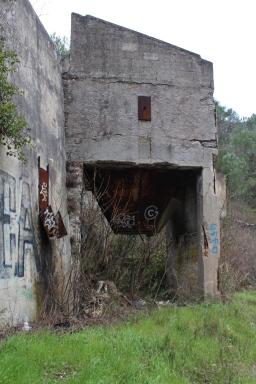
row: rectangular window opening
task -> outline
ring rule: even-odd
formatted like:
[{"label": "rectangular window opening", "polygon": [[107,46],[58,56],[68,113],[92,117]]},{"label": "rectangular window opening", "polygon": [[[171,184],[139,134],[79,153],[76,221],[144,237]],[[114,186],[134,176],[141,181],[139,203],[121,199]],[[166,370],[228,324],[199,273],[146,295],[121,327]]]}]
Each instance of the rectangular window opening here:
[{"label": "rectangular window opening", "polygon": [[138,119],[142,121],[151,121],[151,97],[149,96],[138,96]]}]

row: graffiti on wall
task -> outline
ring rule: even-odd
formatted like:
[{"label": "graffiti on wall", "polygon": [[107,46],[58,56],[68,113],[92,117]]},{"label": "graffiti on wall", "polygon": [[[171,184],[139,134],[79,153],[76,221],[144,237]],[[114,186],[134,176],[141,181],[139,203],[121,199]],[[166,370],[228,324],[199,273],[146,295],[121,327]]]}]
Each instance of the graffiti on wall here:
[{"label": "graffiti on wall", "polygon": [[158,207],[154,205],[151,205],[147,207],[144,212],[144,216],[145,220],[149,221],[154,220],[156,219],[159,213]]},{"label": "graffiti on wall", "polygon": [[40,216],[40,217],[42,221],[46,232],[49,238],[51,238],[56,236],[57,228],[57,221],[52,209],[51,206],[49,206],[43,211],[41,211]]},{"label": "graffiti on wall", "polygon": [[215,255],[218,254],[218,249],[219,243],[218,236],[217,225],[215,224],[210,224],[209,229],[211,245],[211,253]]},{"label": "graffiti on wall", "polygon": [[46,210],[49,204],[49,178],[48,167],[47,170],[46,170],[40,167],[39,168],[39,211],[43,211]]},{"label": "graffiti on wall", "polygon": [[46,233],[49,239],[57,238],[61,238],[67,235],[67,232],[60,212],[58,211],[56,215],[54,213],[52,208],[49,204],[49,165],[46,170],[40,167],[40,157],[39,160],[39,216],[40,218]]},{"label": "graffiti on wall", "polygon": [[135,215],[131,215],[126,213],[118,213],[112,220],[113,224],[117,226],[122,228],[126,228],[131,229],[136,223],[136,219]]},{"label": "graffiti on wall", "polygon": [[23,181],[20,182],[20,193],[17,195],[17,187],[15,178],[4,171],[0,170],[0,278],[7,278],[12,276],[23,277],[26,269],[26,265],[34,254],[33,239],[34,241],[32,222],[32,216],[30,192],[30,187],[28,183]]},{"label": "graffiti on wall", "polygon": [[39,192],[42,197],[42,202],[48,202],[48,190],[47,185],[44,181],[43,184],[42,184],[40,192]]}]

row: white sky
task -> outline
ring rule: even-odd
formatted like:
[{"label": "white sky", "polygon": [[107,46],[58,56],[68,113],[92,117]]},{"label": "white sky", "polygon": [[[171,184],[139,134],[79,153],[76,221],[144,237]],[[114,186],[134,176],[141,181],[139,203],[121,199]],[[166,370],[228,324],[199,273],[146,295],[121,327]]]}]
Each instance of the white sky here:
[{"label": "white sky", "polygon": [[54,32],[61,36],[70,36],[70,13],[75,12],[84,15],[88,14],[149,35],[199,54],[205,59],[213,62],[214,66],[215,91],[214,96],[221,104],[231,108],[238,112],[241,117],[249,116],[256,111],[256,0],[159,0],[155,1],[145,0],[131,0],[127,1],[117,0],[30,0],[45,27],[50,34]]}]

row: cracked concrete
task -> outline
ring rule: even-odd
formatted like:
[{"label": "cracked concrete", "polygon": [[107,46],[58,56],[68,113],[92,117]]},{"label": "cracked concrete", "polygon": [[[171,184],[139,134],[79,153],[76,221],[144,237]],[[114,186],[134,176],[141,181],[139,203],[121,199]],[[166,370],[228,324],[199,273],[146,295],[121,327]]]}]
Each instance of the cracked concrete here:
[{"label": "cracked concrete", "polygon": [[193,143],[199,142],[203,147],[210,148],[217,148],[217,142],[216,138],[215,140],[205,140],[191,139],[190,141]]},{"label": "cracked concrete", "polygon": [[[218,293],[217,280],[217,271],[220,248],[219,243],[219,219],[220,211],[218,203],[218,179],[214,168],[213,157],[217,155],[217,129],[215,123],[213,92],[213,72],[212,63],[204,60],[198,55],[150,37],[90,16],[72,15],[71,54],[64,64],[63,81],[64,86],[66,119],[65,123],[66,135],[66,149],[70,161],[92,166],[109,166],[122,168],[142,166],[154,169],[164,167],[183,170],[195,169],[195,178],[187,184],[179,199],[170,202],[171,208],[167,233],[169,239],[176,238],[170,250],[169,277],[178,281],[177,290],[184,284],[191,295],[199,291],[206,295],[214,295]],[[146,96],[151,98],[151,121],[138,120],[138,96]],[[179,232],[177,228],[183,223]],[[76,224],[79,216],[77,212]]]},{"label": "cracked concrete", "polygon": [[[70,242],[73,256],[81,246],[81,211],[83,207],[82,195],[86,188],[85,171],[86,167],[92,170],[96,167],[122,176],[126,173],[130,175],[124,191],[133,190],[132,180],[136,180],[136,172],[141,175],[135,189],[144,193],[139,203],[134,197],[133,206],[137,211],[130,222],[130,226],[140,216],[141,223],[132,229],[135,234],[137,228],[145,228],[145,211],[153,207],[158,214],[162,208],[160,228],[167,222],[166,231],[169,251],[167,276],[175,294],[181,293],[190,297],[195,294],[204,295],[218,295],[217,277],[220,243],[219,228],[220,214],[225,215],[225,181],[215,170],[216,157],[218,152],[213,97],[213,65],[194,53],[145,35],[90,16],[72,15],[71,52],[62,64],[62,73],[53,44],[27,0],[12,1],[0,0],[0,32],[4,34],[7,46],[17,51],[20,61],[18,71],[12,78],[23,91],[25,96],[17,99],[18,108],[28,121],[33,139],[37,146],[28,153],[28,162],[25,167],[19,161],[8,158],[3,151],[0,157],[0,192],[3,210],[0,223],[0,300],[7,319],[12,319],[13,323],[34,318],[44,295],[43,275],[48,257],[61,279],[65,277],[71,263]],[[48,240],[39,225],[38,208],[38,155],[42,168],[50,167],[50,201],[55,211],[61,210],[69,235],[63,239]],[[150,119],[143,121],[144,111],[139,109],[138,96],[150,98]],[[165,183],[161,184],[161,180],[168,181],[170,189],[162,195]],[[163,172],[162,178],[155,178],[151,176]],[[67,181],[65,167],[66,158],[67,162]],[[68,193],[66,198],[66,183],[68,188]]]},{"label": "cracked concrete", "polygon": [[[37,146],[27,153],[28,161],[25,167],[16,159],[9,159],[2,150],[0,158],[0,196],[3,203],[0,221],[0,309],[5,311],[4,321],[20,322],[35,318],[45,293],[47,279],[43,274],[49,261],[58,273],[59,278],[64,280],[74,254],[78,252],[81,244],[81,224],[80,217],[83,206],[82,196],[86,187],[85,168],[107,170],[121,178],[129,173],[124,191],[137,190],[133,196],[143,194],[141,199],[132,201],[137,214],[131,216],[130,225],[140,218],[131,232],[136,233],[136,228],[147,228],[149,235],[153,233],[143,220],[151,220],[144,214],[153,210],[159,214],[159,230],[168,222],[166,229],[169,251],[167,276],[175,294],[181,293],[190,297],[195,295],[218,295],[217,274],[220,251],[219,220],[225,213],[225,180],[215,172],[215,164],[218,151],[213,98],[213,65],[194,53],[145,35],[90,16],[72,15],[71,51],[60,67],[53,43],[27,0],[12,1],[0,0],[0,31],[4,36],[6,45],[17,52],[20,62],[17,73],[13,74],[13,80],[24,92],[23,97],[17,97],[18,108],[28,121],[33,139]],[[42,167],[49,165],[49,187],[50,203],[55,211],[60,210],[68,231],[68,237],[49,241],[39,225],[38,204],[38,155]],[[138,96],[145,96],[150,106],[139,107]],[[150,118],[142,120],[150,112]],[[66,197],[66,183],[69,190]],[[67,180],[65,167],[67,161]]]},{"label": "cracked concrete", "polygon": [[59,275],[63,279],[70,266],[70,243],[68,237],[49,241],[44,234],[39,223],[38,192],[39,179],[38,162],[39,156],[42,169],[49,165],[50,202],[55,212],[60,211],[67,229],[68,219],[66,207],[66,190],[65,186],[66,178],[66,158],[64,140],[64,109],[61,70],[54,45],[30,4],[27,0],[10,1],[0,0],[0,33],[5,39],[5,45],[17,53],[19,61],[17,72],[12,74],[11,79],[23,93],[15,99],[20,114],[25,117],[31,132],[33,148],[26,148],[26,164],[6,155],[6,148],[1,146],[0,161],[0,312],[0,322],[16,323],[35,320],[40,312],[40,305],[44,303],[46,294],[45,271],[48,263],[54,266]]}]

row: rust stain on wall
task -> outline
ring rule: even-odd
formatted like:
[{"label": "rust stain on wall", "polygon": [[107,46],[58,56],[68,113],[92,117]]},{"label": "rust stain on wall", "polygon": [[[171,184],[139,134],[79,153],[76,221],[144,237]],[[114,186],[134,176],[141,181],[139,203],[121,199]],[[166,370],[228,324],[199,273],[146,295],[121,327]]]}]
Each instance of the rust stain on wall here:
[{"label": "rust stain on wall", "polygon": [[204,256],[208,257],[209,247],[209,243],[207,237],[207,236],[204,225],[202,225],[204,240]]}]

